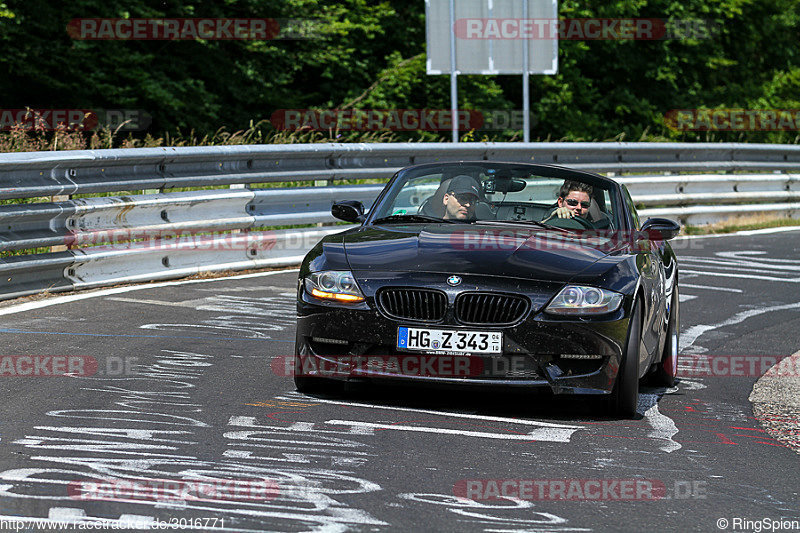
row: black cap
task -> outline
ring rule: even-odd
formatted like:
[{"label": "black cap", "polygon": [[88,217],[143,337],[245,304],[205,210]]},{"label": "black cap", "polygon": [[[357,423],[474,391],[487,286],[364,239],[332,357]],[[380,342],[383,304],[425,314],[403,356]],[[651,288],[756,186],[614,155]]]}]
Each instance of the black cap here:
[{"label": "black cap", "polygon": [[448,188],[448,192],[459,193],[470,193],[479,198],[480,196],[478,183],[475,179],[467,175],[460,175],[453,178]]}]

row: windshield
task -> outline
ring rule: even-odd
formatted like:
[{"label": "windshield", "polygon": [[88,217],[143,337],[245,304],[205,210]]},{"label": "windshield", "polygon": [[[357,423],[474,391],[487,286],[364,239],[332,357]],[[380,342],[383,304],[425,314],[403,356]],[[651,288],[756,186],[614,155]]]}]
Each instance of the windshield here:
[{"label": "windshield", "polygon": [[410,169],[400,174],[378,206],[372,224],[459,222],[465,223],[486,222],[536,225],[541,223],[565,229],[619,229],[619,209],[613,183],[578,172],[532,165],[454,163]]}]

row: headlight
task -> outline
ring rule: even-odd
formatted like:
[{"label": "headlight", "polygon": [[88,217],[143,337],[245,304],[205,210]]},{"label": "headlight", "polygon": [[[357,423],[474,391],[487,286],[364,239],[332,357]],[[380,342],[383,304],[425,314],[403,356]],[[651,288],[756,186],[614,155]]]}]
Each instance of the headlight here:
[{"label": "headlight", "polygon": [[305,287],[307,292],[313,297],[325,300],[330,300],[348,303],[357,303],[365,300],[352,274],[346,271],[324,271],[313,273],[305,278]]},{"label": "headlight", "polygon": [[623,299],[623,295],[609,290],[588,286],[566,285],[547,307],[546,311],[554,314],[567,315],[577,315],[600,314],[612,312],[619,308]]}]

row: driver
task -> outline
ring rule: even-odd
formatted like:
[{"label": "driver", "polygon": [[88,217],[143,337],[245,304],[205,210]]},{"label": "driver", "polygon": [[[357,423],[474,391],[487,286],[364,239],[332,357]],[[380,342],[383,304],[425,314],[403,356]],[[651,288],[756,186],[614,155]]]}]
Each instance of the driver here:
[{"label": "driver", "polygon": [[443,196],[443,203],[445,212],[442,218],[448,220],[462,220],[475,218],[475,206],[480,196],[478,182],[471,177],[466,175],[459,175],[452,179],[448,188],[448,192]]},{"label": "driver", "polygon": [[578,216],[585,218],[588,216],[588,211],[591,203],[592,187],[585,183],[566,180],[559,190],[559,195],[556,209],[544,220],[548,220],[556,216],[559,218],[571,218]]}]

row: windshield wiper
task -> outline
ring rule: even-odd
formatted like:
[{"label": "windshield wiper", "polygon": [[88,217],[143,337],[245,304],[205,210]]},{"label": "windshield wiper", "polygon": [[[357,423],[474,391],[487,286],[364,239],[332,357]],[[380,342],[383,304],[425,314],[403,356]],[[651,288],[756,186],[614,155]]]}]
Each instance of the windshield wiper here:
[{"label": "windshield wiper", "polygon": [[373,224],[390,223],[402,223],[406,222],[429,223],[454,223],[457,221],[449,220],[431,216],[419,214],[397,214],[379,218],[373,221]]}]

